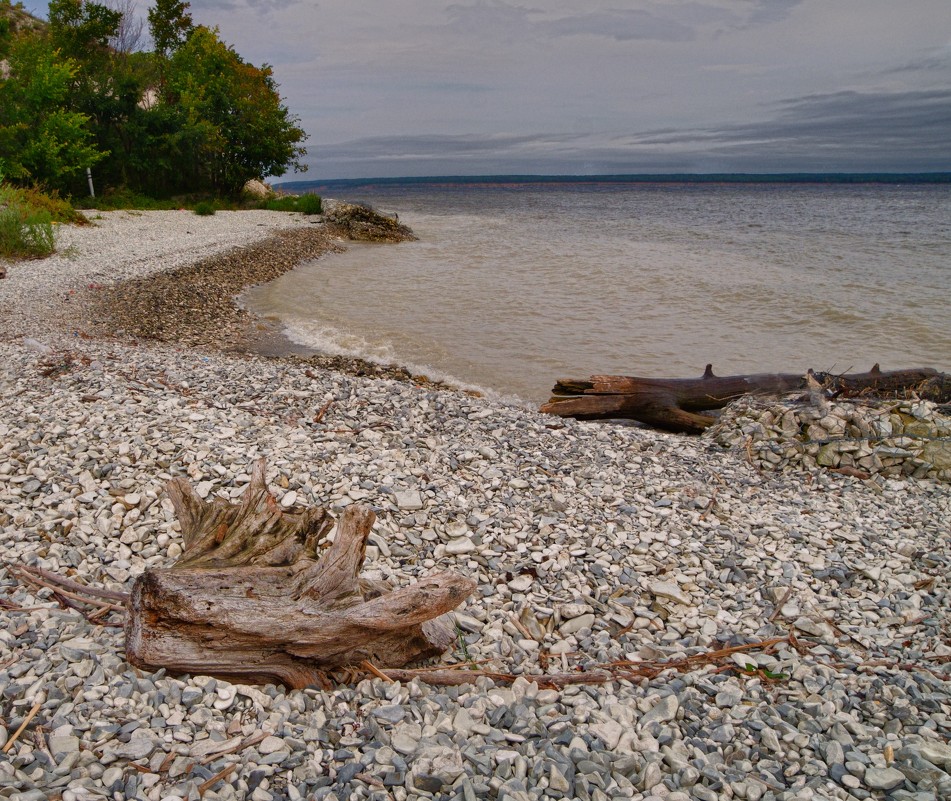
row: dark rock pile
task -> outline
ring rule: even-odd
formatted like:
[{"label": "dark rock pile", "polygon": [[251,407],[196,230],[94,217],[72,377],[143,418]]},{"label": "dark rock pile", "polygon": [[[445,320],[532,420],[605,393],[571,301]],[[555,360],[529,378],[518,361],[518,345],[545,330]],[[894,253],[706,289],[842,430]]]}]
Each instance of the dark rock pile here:
[{"label": "dark rock pile", "polygon": [[399,223],[398,217],[385,215],[363,204],[338,203],[329,209],[324,218],[334,233],[352,241],[383,242],[395,243],[405,241],[413,241],[417,239],[410,228]]},{"label": "dark rock pile", "polygon": [[360,358],[318,354],[289,342],[272,326],[237,306],[233,299],[249,286],[272,280],[305,261],[317,258],[326,252],[339,250],[329,226],[284,230],[260,242],[231,250],[178,269],[90,290],[80,302],[86,306],[89,323],[86,335],[132,340],[160,341],[232,352],[253,352],[268,356],[300,359],[315,368],[333,370],[356,376],[404,381],[434,388],[450,388],[445,384],[413,373],[401,366],[376,364]]}]

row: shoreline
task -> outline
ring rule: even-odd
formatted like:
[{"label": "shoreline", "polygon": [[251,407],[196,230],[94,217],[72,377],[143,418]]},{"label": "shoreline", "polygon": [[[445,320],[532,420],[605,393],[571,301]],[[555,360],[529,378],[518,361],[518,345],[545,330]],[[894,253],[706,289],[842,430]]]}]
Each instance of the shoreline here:
[{"label": "shoreline", "polygon": [[[706,801],[723,797],[760,801],[905,798],[935,801],[951,792],[951,561],[946,520],[951,519],[951,486],[931,481],[864,481],[824,472],[762,473],[738,450],[643,429],[561,419],[393,375],[372,379],[297,359],[215,349],[213,333],[230,336],[248,321],[238,311],[216,327],[216,310],[233,302],[221,288],[245,280],[221,251],[234,236],[246,257],[286,221],[253,213],[209,223],[176,216],[124,217],[76,237],[99,250],[19,266],[0,285],[0,743],[0,783],[30,799],[203,797],[207,801],[358,798],[466,798]],[[267,482],[280,509],[322,504],[335,516],[356,502],[376,511],[363,576],[402,587],[445,569],[464,574],[477,585],[456,613],[457,638],[440,660],[443,665],[475,664],[493,674],[456,688],[356,674],[335,686],[300,690],[133,670],[125,660],[124,633],[59,605],[51,591],[26,584],[14,566],[29,566],[123,592],[143,570],[169,567],[183,553],[181,527],[164,492],[168,481],[182,477],[205,499],[237,500],[248,484],[251,464],[267,458]],[[545,674],[596,672],[607,668],[618,673],[604,683],[559,687],[545,683]],[[124,327],[167,339],[99,338],[120,310]],[[183,228],[203,242],[201,255],[179,246]],[[104,291],[100,284],[112,269],[123,279]],[[299,240],[324,247],[309,226]],[[80,334],[75,326],[85,313],[95,325]]]},{"label": "shoreline", "polygon": [[[210,254],[143,275],[130,275],[110,285],[63,286],[69,304],[52,311],[58,329],[49,333],[57,339],[70,336],[122,342],[171,343],[223,353],[256,355],[277,360],[298,360],[315,367],[334,370],[359,377],[390,378],[436,388],[449,388],[470,394],[474,392],[417,374],[402,365],[377,363],[357,357],[333,356],[293,342],[283,333],[278,323],[247,311],[236,302],[247,288],[270,281],[302,264],[347,247],[340,231],[323,217],[272,212],[286,218],[283,225],[276,225],[267,235],[238,243],[220,242]],[[196,223],[189,212],[179,212],[181,223],[191,227]],[[156,216],[155,212],[112,212],[130,217]],[[70,243],[61,248],[68,257],[75,247]],[[4,332],[0,313],[0,340]],[[255,212],[229,212],[240,215]]]}]

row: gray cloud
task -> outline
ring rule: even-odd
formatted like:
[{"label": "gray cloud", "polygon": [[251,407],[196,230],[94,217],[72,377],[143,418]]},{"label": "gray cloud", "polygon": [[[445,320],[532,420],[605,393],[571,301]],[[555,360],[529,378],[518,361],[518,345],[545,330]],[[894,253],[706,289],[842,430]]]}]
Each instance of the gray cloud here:
[{"label": "gray cloud", "polygon": [[521,6],[512,5],[498,0],[476,0],[475,3],[464,4],[458,3],[449,5],[446,10],[452,28],[468,36],[475,34],[480,37],[490,37],[507,40],[527,35],[532,28],[532,16],[539,14],[537,10]]},{"label": "gray cloud", "polygon": [[[599,37],[621,41],[650,40],[674,42],[692,40],[695,35],[694,27],[679,20],[667,12],[672,9],[676,12],[680,7],[641,9],[622,9],[612,8],[565,14],[556,10],[533,8],[505,3],[500,0],[478,0],[468,4],[453,4],[447,8],[453,28],[465,32],[482,31],[506,40],[518,37],[534,40],[580,36]],[[707,7],[691,4],[694,14]]]},{"label": "gray cloud", "polygon": [[778,113],[764,121],[711,128],[684,130],[668,128],[610,137],[569,134],[479,136],[475,135],[384,137],[366,138],[316,149],[316,159],[370,170],[367,174],[402,167],[421,175],[433,164],[456,163],[479,172],[501,172],[516,164],[531,165],[546,172],[629,172],[671,170],[721,171],[922,170],[951,170],[947,136],[951,128],[951,90],[902,92],[840,92],[794,98],[778,103]]},{"label": "gray cloud", "polygon": [[951,45],[939,51],[930,53],[883,70],[877,74],[886,76],[913,73],[927,74],[934,73],[941,73],[941,79],[951,80]]},{"label": "gray cloud", "polygon": [[778,103],[778,113],[767,121],[696,130],[672,130],[649,132],[636,137],[637,144],[672,144],[703,141],[708,144],[731,143],[738,141],[775,142],[796,141],[801,146],[831,146],[838,142],[870,142],[885,150],[900,142],[904,146],[942,151],[951,159],[951,150],[948,146],[948,135],[951,130],[951,89],[899,92],[867,92],[845,91],[788,99]]},{"label": "gray cloud", "polygon": [[194,12],[208,11],[228,11],[234,13],[253,13],[261,17],[276,11],[283,11],[303,4],[304,0],[194,0],[189,4]]},{"label": "gray cloud", "polygon": [[539,27],[551,36],[574,36],[589,35],[611,38],[619,41],[652,40],[675,42],[680,41],[689,41],[695,38],[695,33],[692,28],[676,21],[662,18],[644,10],[634,9],[630,10],[609,10],[562,18],[544,24]]},{"label": "gray cloud", "polygon": [[750,13],[748,20],[750,24],[755,25],[770,24],[780,22],[786,19],[796,7],[802,4],[804,0],[752,0]]},{"label": "gray cloud", "polygon": [[620,41],[642,41],[687,42],[695,40],[703,27],[713,25],[715,30],[773,24],[783,20],[804,0],[742,0],[742,5],[738,7],[696,2],[661,2],[642,3],[646,8],[597,8],[580,13],[561,13],[557,7],[545,9],[507,3],[502,0],[476,0],[470,3],[454,3],[447,8],[452,25],[460,31],[488,31],[507,40],[520,36],[532,38],[552,38],[578,36],[600,37]]}]

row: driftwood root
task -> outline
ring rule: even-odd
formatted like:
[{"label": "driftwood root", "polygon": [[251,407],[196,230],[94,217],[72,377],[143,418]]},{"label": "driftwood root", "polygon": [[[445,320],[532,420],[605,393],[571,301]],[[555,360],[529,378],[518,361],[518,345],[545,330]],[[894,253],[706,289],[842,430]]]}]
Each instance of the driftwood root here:
[{"label": "driftwood root", "polygon": [[447,615],[473,591],[475,583],[449,571],[430,576],[395,591],[360,578],[367,542],[376,515],[369,508],[358,505],[347,507],[337,521],[333,543],[328,539],[335,522],[322,507],[284,511],[266,488],[264,460],[254,466],[251,482],[239,505],[219,499],[203,502],[185,480],[173,479],[167,490],[182,524],[185,547],[180,561],[168,569],[147,571],[134,583],[126,626],[126,649],[129,662],[147,669],[164,667],[173,672],[208,674],[235,681],[256,683],[277,682],[296,688],[320,683],[326,670],[368,660],[394,668],[441,653],[454,641],[454,627]]}]

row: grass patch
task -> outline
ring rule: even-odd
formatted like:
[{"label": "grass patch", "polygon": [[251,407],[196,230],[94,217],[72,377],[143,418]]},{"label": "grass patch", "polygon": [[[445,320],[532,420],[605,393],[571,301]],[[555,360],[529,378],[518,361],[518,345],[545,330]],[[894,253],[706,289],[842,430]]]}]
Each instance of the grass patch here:
[{"label": "grass patch", "polygon": [[320,214],[322,210],[322,202],[321,197],[315,194],[309,193],[300,196],[288,195],[272,198],[264,202],[262,208],[273,211],[290,212],[297,212],[305,214]]},{"label": "grass patch", "polygon": [[207,195],[184,195],[161,199],[139,194],[123,188],[108,190],[96,198],[86,197],[75,200],[76,207],[103,211],[124,210],[179,210],[188,209],[205,216],[219,210],[258,209],[314,215],[323,213],[321,196],[311,193],[300,195],[284,195],[263,200],[245,198],[241,200],[224,197],[211,197]]},{"label": "grass patch", "polygon": [[69,204],[54,197],[47,196],[33,189],[18,189],[0,182],[0,257],[10,259],[42,258],[55,252],[55,237],[54,224],[71,219],[71,214],[76,215]]},{"label": "grass patch", "polygon": [[86,196],[75,201],[77,206],[84,209],[94,209],[104,211],[136,209],[137,210],[175,210],[182,207],[182,203],[175,199],[158,199],[136,193],[124,188],[108,190],[103,194],[94,198]]}]

